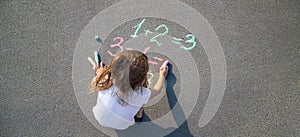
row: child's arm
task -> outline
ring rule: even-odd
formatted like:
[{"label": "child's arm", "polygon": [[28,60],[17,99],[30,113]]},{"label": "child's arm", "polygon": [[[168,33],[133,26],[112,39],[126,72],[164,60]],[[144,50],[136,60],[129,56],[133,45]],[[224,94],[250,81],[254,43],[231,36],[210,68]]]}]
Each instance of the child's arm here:
[{"label": "child's arm", "polygon": [[90,86],[89,90],[90,89],[93,93],[94,90],[96,90],[96,84],[97,86],[96,78],[97,80],[104,71],[105,71],[106,67],[104,67],[102,61],[100,63],[100,67],[93,67],[93,69],[94,69],[96,74],[92,80]]},{"label": "child's arm", "polygon": [[151,90],[151,94],[150,99],[151,99],[160,93],[162,89],[164,83],[165,77],[166,76],[168,71],[168,67],[166,65],[164,68],[163,66],[160,70],[160,75],[157,82],[153,88]]}]

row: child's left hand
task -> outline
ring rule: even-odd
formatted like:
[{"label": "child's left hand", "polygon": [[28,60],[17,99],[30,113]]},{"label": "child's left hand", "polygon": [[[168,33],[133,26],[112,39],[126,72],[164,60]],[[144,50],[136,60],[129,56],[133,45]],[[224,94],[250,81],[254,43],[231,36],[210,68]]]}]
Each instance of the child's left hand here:
[{"label": "child's left hand", "polygon": [[97,76],[102,74],[107,68],[104,66],[103,67],[103,63],[101,60],[100,65],[96,65],[99,67],[95,67],[92,69],[94,69]]}]

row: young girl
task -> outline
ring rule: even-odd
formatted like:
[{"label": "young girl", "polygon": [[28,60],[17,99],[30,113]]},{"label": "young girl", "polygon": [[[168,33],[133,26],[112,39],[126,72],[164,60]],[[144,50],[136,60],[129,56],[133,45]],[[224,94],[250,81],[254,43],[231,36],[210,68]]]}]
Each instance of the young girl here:
[{"label": "young girl", "polygon": [[97,104],[93,108],[93,112],[96,119],[100,124],[105,127],[109,127],[120,130],[124,130],[135,123],[135,121],[141,121],[142,115],[142,106],[147,103],[150,98],[152,98],[160,93],[163,86],[164,80],[167,73],[167,67],[160,68],[160,75],[158,81],[152,89],[147,88],[147,73],[149,69],[148,59],[146,55],[138,51],[133,50],[129,50],[120,53],[115,56],[108,67],[103,67],[102,62],[98,68],[94,68],[96,72],[96,75],[93,79],[90,86],[90,91],[98,91]]}]

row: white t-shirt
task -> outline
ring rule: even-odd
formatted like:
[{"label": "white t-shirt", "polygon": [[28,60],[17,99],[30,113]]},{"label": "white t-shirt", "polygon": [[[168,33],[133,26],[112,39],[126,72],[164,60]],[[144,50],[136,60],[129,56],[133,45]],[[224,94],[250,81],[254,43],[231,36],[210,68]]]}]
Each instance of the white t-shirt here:
[{"label": "white t-shirt", "polygon": [[150,89],[146,88],[138,88],[137,91],[130,95],[126,101],[127,104],[123,105],[119,104],[119,99],[116,93],[117,93],[117,89],[114,85],[109,88],[98,92],[97,102],[96,106],[93,107],[93,112],[96,119],[97,121],[98,119],[99,124],[105,127],[110,127],[115,129],[122,130],[127,129],[127,128],[135,123],[134,118],[134,117],[139,110],[142,106],[143,105],[147,103],[150,97],[151,93]]}]

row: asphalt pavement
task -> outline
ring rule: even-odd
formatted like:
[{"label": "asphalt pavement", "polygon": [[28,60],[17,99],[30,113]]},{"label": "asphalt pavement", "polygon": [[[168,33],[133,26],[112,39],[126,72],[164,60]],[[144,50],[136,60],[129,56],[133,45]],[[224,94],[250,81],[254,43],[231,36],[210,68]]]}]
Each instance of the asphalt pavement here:
[{"label": "asphalt pavement", "polygon": [[[226,63],[226,88],[220,104],[212,119],[204,127],[199,127],[199,121],[210,92],[213,76],[208,55],[206,55],[205,49],[198,38],[198,46],[189,52],[195,60],[200,80],[199,91],[195,106],[189,115],[179,112],[185,120],[167,136],[173,137],[182,136],[267,136],[288,136],[295,137],[300,135],[300,51],[300,1],[296,0],[285,1],[269,0],[259,1],[181,0],[179,1],[193,8],[205,18],[218,38],[222,47]],[[76,50],[80,38],[93,18],[106,9],[119,2],[118,0],[66,0],[62,1],[46,0],[41,1],[21,0],[0,0],[0,16],[1,28],[0,39],[1,43],[0,52],[0,136],[6,137],[17,136],[109,136],[104,133],[85,115],[85,111],[80,106],[79,94],[74,87],[79,86],[72,80]],[[185,74],[180,73],[180,65],[173,64],[173,72],[170,76],[168,86],[172,85],[162,97],[158,103],[145,109],[146,121],[158,119],[168,113],[178,101],[179,95],[185,92],[179,89],[189,80],[183,81]],[[103,40],[103,45],[109,45],[116,36],[120,36],[131,45],[137,42],[128,40],[134,33],[134,26],[141,22],[143,18],[137,18],[121,24]],[[165,24],[169,27],[169,36],[176,37],[184,36],[190,33],[188,29],[181,25],[166,19],[145,17],[147,22],[143,25],[154,31],[158,25]],[[117,131],[118,136],[130,136],[130,132],[123,132]],[[159,55],[163,58],[168,58],[162,54],[151,53],[149,57],[155,57]],[[108,62],[111,56],[104,55],[104,59]],[[157,131],[169,130],[160,126]],[[121,19],[121,17],[114,17],[110,19]],[[93,52],[94,48],[86,48]],[[169,58],[173,62],[177,61],[173,58]],[[187,105],[182,102],[181,107]],[[103,22],[104,26],[110,24]]]}]

